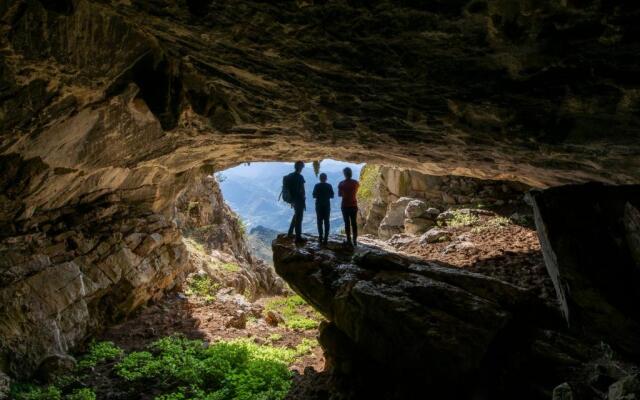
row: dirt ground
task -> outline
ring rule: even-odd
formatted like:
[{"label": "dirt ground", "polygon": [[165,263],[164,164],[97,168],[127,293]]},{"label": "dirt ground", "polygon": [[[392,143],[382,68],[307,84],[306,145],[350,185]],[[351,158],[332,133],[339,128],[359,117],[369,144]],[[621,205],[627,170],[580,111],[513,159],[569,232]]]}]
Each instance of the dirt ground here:
[{"label": "dirt ground", "polygon": [[389,242],[396,250],[427,260],[437,261],[452,267],[462,268],[497,278],[536,292],[539,297],[549,302],[555,302],[555,295],[552,283],[545,268],[539,241],[535,228],[516,224],[512,222],[504,225],[491,224],[498,215],[480,215],[478,222],[468,226],[446,227],[439,227],[447,233],[450,239],[421,245],[419,237],[398,238]]}]

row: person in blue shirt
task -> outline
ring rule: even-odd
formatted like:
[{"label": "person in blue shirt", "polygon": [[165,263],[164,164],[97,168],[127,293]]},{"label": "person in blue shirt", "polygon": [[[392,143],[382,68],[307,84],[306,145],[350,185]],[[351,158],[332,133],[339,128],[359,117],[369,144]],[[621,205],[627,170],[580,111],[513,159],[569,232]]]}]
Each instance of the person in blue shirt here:
[{"label": "person in blue shirt", "polygon": [[324,172],[319,175],[320,183],[316,184],[313,190],[313,196],[316,200],[316,207],[317,223],[319,243],[322,245],[326,245],[328,241],[328,237],[330,229],[330,199],[334,198],[334,193],[331,184],[327,183],[327,176]]}]

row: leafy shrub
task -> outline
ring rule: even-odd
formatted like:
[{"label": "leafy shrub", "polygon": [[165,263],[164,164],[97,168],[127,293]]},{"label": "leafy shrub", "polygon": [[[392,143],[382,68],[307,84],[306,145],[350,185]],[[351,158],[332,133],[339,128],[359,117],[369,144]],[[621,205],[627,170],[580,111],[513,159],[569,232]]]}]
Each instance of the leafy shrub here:
[{"label": "leafy shrub", "polygon": [[304,329],[302,330],[314,329],[318,327],[321,315],[314,310],[298,295],[290,296],[289,297],[272,299],[265,304],[265,313],[269,311],[275,311],[282,315],[286,326],[292,329]]},{"label": "leafy shrub", "polygon": [[473,228],[472,231],[474,233],[480,233],[490,228],[495,227],[499,228],[507,226],[511,224],[511,219],[504,217],[497,216],[499,217],[494,217],[489,219],[481,225]]},{"label": "leafy shrub", "polygon": [[452,227],[456,227],[469,226],[479,223],[479,219],[476,215],[469,213],[465,213],[458,211],[453,211],[453,218],[448,221],[447,225]]},{"label": "leafy shrub", "polygon": [[223,263],[219,266],[224,270],[230,272],[236,272],[240,271],[241,267],[238,265],[234,263]]},{"label": "leafy shrub", "polygon": [[379,166],[371,164],[365,164],[361,170],[360,174],[359,181],[360,186],[357,194],[358,200],[364,203],[368,203],[373,198],[374,192],[375,187],[379,173]]},{"label": "leafy shrub", "polygon": [[10,395],[10,399],[21,400],[62,400],[62,393],[57,387],[53,386],[41,387],[29,384],[21,384],[17,383],[12,385]]},{"label": "leafy shrub", "polygon": [[96,395],[92,389],[88,388],[80,388],[82,389],[77,389],[73,391],[70,395],[65,396],[65,400],[96,400]]},{"label": "leafy shrub", "polygon": [[220,288],[220,284],[212,280],[209,276],[203,275],[194,275],[189,279],[186,291],[184,292],[188,295],[193,295],[201,297],[208,301],[211,301]]},{"label": "leafy shrub", "polygon": [[276,333],[272,334],[267,338],[270,342],[275,342],[280,340],[284,337],[280,334]]},{"label": "leafy shrub", "polygon": [[118,358],[123,354],[123,351],[112,342],[106,341],[102,342],[91,342],[88,353],[79,360],[78,365],[79,369],[91,368],[100,363]]},{"label": "leafy shrub", "polygon": [[282,399],[289,390],[291,374],[287,365],[301,355],[311,350],[312,342],[308,341],[293,349],[259,345],[247,339],[223,341],[207,346],[201,340],[191,340],[176,336],[159,339],[149,347],[149,351],[130,353],[116,367],[117,374],[128,381],[145,381],[156,379],[162,383],[156,386],[171,392],[156,398],[158,400],[178,400],[188,398],[219,400],[244,400],[254,399],[275,400]]}]

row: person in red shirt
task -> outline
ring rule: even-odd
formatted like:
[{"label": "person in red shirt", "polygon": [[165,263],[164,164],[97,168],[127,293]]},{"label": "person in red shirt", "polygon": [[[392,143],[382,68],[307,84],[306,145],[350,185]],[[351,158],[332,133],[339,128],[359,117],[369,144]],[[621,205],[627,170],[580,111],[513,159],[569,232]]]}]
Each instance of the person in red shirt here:
[{"label": "person in red shirt", "polygon": [[353,246],[356,246],[357,240],[357,227],[356,218],[358,210],[356,197],[359,186],[359,181],[352,179],[352,172],[351,168],[347,167],[342,170],[346,180],[341,181],[338,186],[338,196],[342,197],[341,208],[345,225],[345,231],[347,238],[346,244]]}]

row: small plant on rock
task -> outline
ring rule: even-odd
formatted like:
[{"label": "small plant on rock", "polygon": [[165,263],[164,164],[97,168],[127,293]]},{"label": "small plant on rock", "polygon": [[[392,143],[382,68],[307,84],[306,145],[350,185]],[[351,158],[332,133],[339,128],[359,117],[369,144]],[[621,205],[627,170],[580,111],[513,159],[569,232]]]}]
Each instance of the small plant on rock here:
[{"label": "small plant on rock", "polygon": [[321,315],[314,310],[298,295],[290,296],[289,297],[273,299],[266,303],[265,308],[265,312],[274,311],[280,314],[283,318],[287,327],[291,329],[298,329],[307,330],[317,328],[320,320],[322,319]]},{"label": "small plant on rock", "polygon": [[479,219],[476,215],[469,213],[465,213],[458,211],[453,211],[453,217],[448,221],[447,225],[451,227],[459,227],[470,226],[478,223]]},{"label": "small plant on rock", "polygon": [[208,302],[213,301],[214,297],[217,293],[220,288],[220,284],[212,280],[209,276],[205,275],[194,275],[189,279],[185,293],[188,295],[193,296],[197,296],[202,298]]},{"label": "small plant on rock", "polygon": [[93,342],[90,344],[88,353],[81,358],[78,363],[78,368],[80,369],[93,368],[98,364],[106,361],[113,360],[119,357],[123,354],[122,350],[112,342],[106,341],[102,342]]}]

